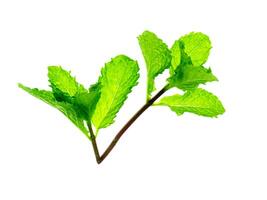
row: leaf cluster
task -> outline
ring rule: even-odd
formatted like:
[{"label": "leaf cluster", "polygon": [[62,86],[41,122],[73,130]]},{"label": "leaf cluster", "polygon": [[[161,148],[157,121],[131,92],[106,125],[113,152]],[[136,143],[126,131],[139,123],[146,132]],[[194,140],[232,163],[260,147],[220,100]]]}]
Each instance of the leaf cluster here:
[{"label": "leaf cluster", "polygon": [[124,55],[120,55],[115,57],[101,69],[101,74],[96,83],[87,88],[86,88],[81,84],[76,81],[75,77],[71,76],[71,72],[65,70],[60,66],[48,66],[48,75],[51,91],[41,90],[34,88],[30,88],[20,84],[18,86],[27,92],[61,111],[69,119],[90,139],[89,131],[87,126],[95,126],[97,133],[99,129],[104,128],[114,123],[116,115],[134,86],[137,85],[137,81],[139,77],[139,68],[137,62]]},{"label": "leaf cluster", "polygon": [[[188,112],[207,117],[215,117],[221,114],[225,111],[223,106],[219,99],[211,93],[203,89],[199,88],[199,85],[218,80],[211,70],[211,69],[204,66],[208,58],[211,47],[211,43],[208,36],[202,33],[194,32],[188,34],[175,41],[170,49],[160,38],[150,31],[144,31],[138,38],[139,44],[145,60],[147,71],[147,103],[151,100],[152,94],[155,90],[155,78],[164,71],[168,69],[170,75],[166,82],[165,88],[169,89],[174,87],[180,90],[180,94],[175,94],[171,96],[166,96],[154,104],[160,106],[167,106],[178,115]],[[117,114],[127,98],[133,87],[137,85],[139,76],[139,67],[136,61],[124,55],[119,55],[113,58],[102,67],[100,75],[97,82],[93,84],[88,88],[77,82],[76,78],[71,75],[71,72],[65,70],[60,66],[48,66],[48,78],[51,90],[42,90],[35,88],[29,88],[19,83],[19,87],[34,96],[59,110],[68,118],[91,140],[88,128],[94,127],[96,136],[99,130],[107,127],[114,123]]]},{"label": "leaf cluster", "polygon": [[164,97],[157,103],[154,105],[167,106],[178,115],[188,112],[207,117],[215,117],[225,112],[223,105],[217,97],[204,89],[198,88],[200,84],[205,84],[208,82],[219,81],[209,68],[204,67],[212,47],[211,42],[208,36],[199,32],[192,32],[177,39],[169,50],[166,44],[153,33],[146,30],[143,34],[138,37],[142,52],[146,62],[148,86],[147,92],[148,100],[150,99],[152,93],[155,89],[154,83],[155,77],[162,73],[165,69],[169,69],[170,76],[167,80],[167,88],[169,89],[174,87],[180,89],[182,94],[175,94],[172,96],[168,96]]}]

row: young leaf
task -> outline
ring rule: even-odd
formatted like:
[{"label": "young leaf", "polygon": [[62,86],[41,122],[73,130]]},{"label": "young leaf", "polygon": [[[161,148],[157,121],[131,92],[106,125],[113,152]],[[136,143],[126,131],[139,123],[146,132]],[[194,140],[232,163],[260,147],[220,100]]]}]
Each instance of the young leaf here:
[{"label": "young leaf", "polygon": [[84,124],[83,120],[79,117],[79,115],[76,111],[72,105],[66,102],[58,102],[55,98],[52,92],[43,90],[39,90],[35,88],[33,89],[32,89],[21,84],[19,84],[19,87],[33,96],[39,99],[56,108],[60,111],[76,125],[88,138],[87,130],[84,125]]},{"label": "young leaf", "polygon": [[199,84],[204,84],[207,82],[217,81],[217,79],[212,73],[211,69],[207,69],[202,66],[196,67],[195,67],[191,65],[187,65],[185,66],[180,66],[179,69],[177,69],[175,74],[171,77],[168,80],[170,84],[171,88],[173,86],[179,87],[177,88],[185,90],[192,89],[198,87]]},{"label": "young leaf", "polygon": [[193,65],[196,66],[200,66],[204,64],[207,60],[211,47],[211,43],[208,36],[202,33],[198,32],[192,32],[180,38],[179,41],[181,44],[183,50],[191,59]]},{"label": "young leaf", "polygon": [[175,42],[171,48],[171,57],[172,55],[170,70],[170,75],[173,75],[175,72],[176,68],[180,65],[181,59],[181,52],[180,47],[180,43],[178,40],[176,41]]},{"label": "young leaf", "polygon": [[190,91],[188,91],[183,95],[179,95],[177,94],[172,96],[168,96],[161,99],[159,103],[155,105],[162,105],[167,106],[172,110],[178,115],[182,115],[185,112],[190,112],[199,115],[209,117],[215,117],[225,112],[225,110],[222,104],[218,98],[214,95],[202,89],[198,88]]},{"label": "young leaf", "polygon": [[74,99],[74,104],[81,115],[85,120],[90,122],[93,114],[95,110],[96,106],[97,103],[100,97],[101,92],[100,89],[101,89],[99,83],[92,85],[89,90],[89,91],[78,93],[76,95]]},{"label": "young leaf", "polygon": [[101,85],[101,95],[92,118],[93,123],[97,130],[101,128],[105,128],[113,123],[117,113],[122,106],[124,102],[127,98],[127,96],[131,91],[134,86],[137,85],[137,81],[139,77],[139,72],[138,74],[139,68],[137,62],[124,55],[119,55],[111,60],[110,62],[105,64],[105,66],[101,71],[101,76],[99,80]]},{"label": "young leaf", "polygon": [[50,85],[52,89],[53,93],[55,97],[58,101],[67,101],[67,102],[71,101],[71,97],[75,96],[77,92],[86,92],[85,88],[77,82],[75,78],[71,76],[70,72],[69,72],[65,70],[60,66],[49,66],[48,69],[48,74]]},{"label": "young leaf", "polygon": [[144,31],[138,38],[140,46],[145,60],[148,74],[147,75],[147,99],[150,99],[151,95],[151,93],[155,90],[154,81],[155,77],[162,73],[164,70],[170,67],[171,59],[171,54],[166,44],[153,33],[148,31]]}]

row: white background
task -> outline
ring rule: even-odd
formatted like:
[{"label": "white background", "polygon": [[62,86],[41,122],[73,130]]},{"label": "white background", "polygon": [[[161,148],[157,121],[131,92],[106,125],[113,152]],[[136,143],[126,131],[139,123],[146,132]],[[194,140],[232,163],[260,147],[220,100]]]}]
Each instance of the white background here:
[{"label": "white background", "polygon": [[[266,2],[257,0],[249,1],[193,1],[187,0],[177,1],[100,1],[60,0],[30,1],[0,0],[0,79],[1,83],[0,114],[0,200],[48,200],[70,199],[85,200],[91,199],[98,200],[114,199],[121,200],[151,199],[186,200],[221,200],[267,199],[267,130],[266,126],[267,81],[266,76],[267,72],[266,59],[267,55]],[[188,114],[178,117],[167,108],[151,108],[129,129],[109,156],[100,166],[96,164],[90,143],[84,135],[58,111],[18,89],[17,82],[21,82],[31,87],[48,88],[47,75],[47,65],[61,65],[72,72],[80,82],[88,86],[96,81],[101,67],[112,57],[122,53],[138,60],[141,70],[141,78],[119,114],[115,125],[101,131],[98,140],[102,152],[115,134],[127,120],[145,101],[146,70],[136,37],[145,30],[151,30],[164,40],[169,46],[182,35],[192,31],[200,31],[209,35],[213,43],[213,47],[207,66],[211,66],[220,81],[203,87],[218,95],[226,107],[226,113],[215,120]],[[174,90],[169,93],[178,92]]]}]

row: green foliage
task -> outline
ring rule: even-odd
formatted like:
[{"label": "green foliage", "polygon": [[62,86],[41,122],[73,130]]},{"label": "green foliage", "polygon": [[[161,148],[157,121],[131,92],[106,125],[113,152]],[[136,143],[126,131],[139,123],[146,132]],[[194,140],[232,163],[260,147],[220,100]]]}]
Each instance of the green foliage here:
[{"label": "green foliage", "polygon": [[112,124],[119,110],[122,106],[124,102],[127,98],[127,96],[131,91],[134,86],[137,85],[137,81],[139,77],[138,73],[139,69],[137,62],[124,55],[121,55],[114,58],[108,63],[106,63],[105,67],[101,71],[101,76],[99,79],[101,86],[101,96],[97,104],[95,112],[92,119],[96,129],[104,128]]},{"label": "green foliage", "polygon": [[200,66],[204,64],[207,60],[211,47],[211,43],[208,36],[204,34],[199,32],[195,33],[196,32],[192,32],[184,36],[179,39],[180,45],[182,49],[191,59],[193,65],[196,66]]},{"label": "green foliage", "polygon": [[71,73],[61,68],[63,67],[59,66],[49,66],[48,69],[48,75],[49,81],[51,85],[52,90],[55,97],[58,101],[71,101],[71,97],[74,97],[77,93],[82,92],[86,92],[86,91],[83,86],[78,83],[77,82],[75,78],[71,76]]},{"label": "green foliage", "polygon": [[92,117],[94,113],[96,106],[101,94],[101,87],[99,83],[92,85],[89,89],[89,91],[80,92],[76,95],[74,100],[74,104],[81,117],[85,120],[89,122],[91,122]]},{"label": "green foliage", "polygon": [[199,115],[209,117],[215,117],[225,112],[225,110],[222,104],[216,96],[202,89],[198,88],[196,89],[187,91],[184,95],[175,94],[177,95],[163,97],[158,104],[159,105],[163,105],[167,106],[172,110],[178,115],[182,115],[185,112],[190,112]]},{"label": "green foliage", "polygon": [[172,75],[176,72],[175,71],[180,64],[181,62],[181,56],[180,43],[178,40],[176,41],[175,42],[171,48],[171,57],[172,55],[170,70],[170,75]]},{"label": "green foliage", "polygon": [[211,43],[208,37],[202,33],[196,33],[192,32],[192,33],[186,35],[175,41],[174,45],[173,45],[171,50],[172,54],[172,64],[170,69],[170,73],[171,77],[168,80],[171,87],[177,87],[184,90],[195,88],[200,84],[205,84],[206,82],[217,81],[217,78],[212,74],[211,69],[206,69],[203,65],[207,60],[211,47]]},{"label": "green foliage", "polygon": [[171,53],[166,44],[153,33],[148,31],[144,31],[138,38],[140,46],[145,60],[147,69],[147,97],[148,101],[151,97],[151,93],[155,90],[154,82],[154,79],[166,69],[170,67],[171,59]]},{"label": "green foliage", "polygon": [[211,69],[207,69],[202,66],[195,67],[191,65],[186,65],[184,66],[180,66],[175,75],[169,78],[168,80],[171,86],[175,86],[179,88],[180,89],[185,90],[192,89],[198,87],[199,84],[204,84],[207,82],[217,81],[217,78],[212,74]]},{"label": "green foliage", "polygon": [[[144,108],[149,107],[155,100],[167,90],[174,87],[181,89],[184,95],[176,94],[170,96],[164,97],[154,105],[167,106],[178,115],[188,112],[207,117],[215,117],[225,112],[224,107],[218,98],[214,95],[197,87],[201,84],[205,84],[217,80],[216,76],[212,73],[211,69],[204,66],[208,58],[211,47],[211,43],[208,36],[202,33],[194,32],[188,34],[175,41],[170,50],[167,45],[152,32],[144,31],[138,38],[139,43],[145,60],[147,71],[147,103]],[[86,123],[90,128],[94,125],[93,129],[98,130],[109,126],[114,123],[117,114],[135,85],[137,85],[139,76],[139,67],[136,61],[124,55],[120,55],[115,57],[101,69],[101,74],[97,82],[88,89],[76,81],[69,71],[64,70],[61,66],[48,66],[48,75],[49,81],[52,91],[48,91],[30,88],[19,84],[19,87],[35,97],[56,108],[74,123],[89,139],[91,139],[85,126]],[[170,77],[167,78],[167,83],[163,90],[152,98],[151,94],[155,89],[155,78],[169,67]]]},{"label": "green foliage", "polygon": [[84,124],[94,124],[96,129],[105,128],[113,123],[117,113],[127,98],[127,96],[135,85],[137,85],[137,81],[139,77],[139,68],[137,62],[124,55],[119,55],[111,60],[101,71],[101,75],[97,83],[92,85],[89,89],[85,89],[85,87],[77,82],[75,78],[71,74],[71,73],[65,70],[60,66],[48,66],[48,77],[52,91],[48,91],[36,89],[32,89],[21,84],[18,86],[33,96],[38,98],[59,110],[77,126],[89,138],[88,131]]},{"label": "green foliage", "polygon": [[186,35],[175,41],[171,49],[172,60],[170,70],[170,77],[167,79],[169,83],[169,88],[176,87],[186,92],[183,96],[178,94],[162,98],[156,105],[164,105],[169,107],[179,115],[183,114],[185,112],[189,112],[204,116],[210,117],[214,117],[220,114],[224,113],[224,109],[219,99],[214,95],[202,89],[197,88],[199,85],[218,80],[211,70],[204,67],[203,64],[207,61],[211,47],[211,43],[208,36],[202,33],[196,32],[198,33],[193,32]]},{"label": "green foliage", "polygon": [[69,103],[65,102],[60,102],[56,100],[52,92],[50,91],[35,89],[37,88],[32,89],[21,84],[19,84],[19,87],[33,96],[56,108],[57,109],[61,112],[75,124],[88,138],[88,132],[84,125],[83,121],[80,117],[73,105]]}]

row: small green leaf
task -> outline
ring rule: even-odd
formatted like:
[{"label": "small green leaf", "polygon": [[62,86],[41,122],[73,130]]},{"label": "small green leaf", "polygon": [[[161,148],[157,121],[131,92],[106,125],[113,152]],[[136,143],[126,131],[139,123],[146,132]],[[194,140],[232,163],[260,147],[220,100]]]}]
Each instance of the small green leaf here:
[{"label": "small green leaf", "polygon": [[39,99],[56,108],[60,111],[77,126],[87,137],[89,137],[87,133],[88,132],[84,125],[84,124],[83,120],[79,117],[79,115],[76,111],[74,107],[70,103],[64,102],[58,102],[55,98],[52,92],[43,90],[35,89],[37,88],[32,89],[21,84],[19,84],[19,87],[33,96]]},{"label": "small green leaf", "polygon": [[48,69],[48,74],[50,85],[52,89],[53,93],[55,97],[58,101],[67,101],[67,102],[71,101],[71,97],[75,96],[78,92],[86,92],[86,91],[83,86],[78,83],[77,82],[75,78],[71,76],[70,72],[69,72],[65,70],[60,66],[49,66]]},{"label": "small green leaf", "polygon": [[175,86],[179,88],[180,89],[186,90],[191,89],[198,87],[199,84],[204,84],[208,82],[217,81],[217,79],[212,73],[211,69],[207,69],[202,66],[196,67],[195,67],[191,65],[187,65],[185,66],[181,66],[177,69],[175,74],[171,77],[168,80],[170,84],[171,87]]},{"label": "small green leaf", "polygon": [[139,77],[139,72],[138,74],[139,68],[137,62],[124,55],[119,55],[111,60],[110,62],[105,64],[105,66],[101,71],[101,76],[99,79],[101,87],[101,95],[92,118],[93,123],[97,130],[101,128],[105,128],[113,123],[117,113],[122,106],[124,102],[127,98],[127,96],[131,91],[134,86],[137,85],[137,81]]},{"label": "small green leaf", "polygon": [[171,53],[166,44],[153,33],[148,31],[144,31],[138,38],[140,46],[145,60],[148,74],[147,75],[147,99],[151,99],[151,94],[155,89],[154,83],[154,79],[166,69],[170,67],[171,61]]},{"label": "small green leaf", "polygon": [[202,33],[198,32],[192,32],[180,38],[179,41],[183,50],[191,59],[193,65],[196,66],[200,66],[204,64],[206,62],[209,55],[210,50],[212,46],[208,36]]},{"label": "small green leaf", "polygon": [[158,104],[155,105],[162,105],[167,106],[172,110],[178,115],[182,115],[185,112],[190,112],[199,115],[209,117],[215,117],[225,112],[225,110],[222,104],[218,98],[214,95],[213,94],[202,89],[198,88],[190,91],[188,91],[183,95],[178,95],[169,96],[162,98]]},{"label": "small green leaf", "polygon": [[171,57],[172,55],[170,70],[170,75],[173,75],[175,72],[176,68],[180,65],[181,61],[181,56],[180,43],[177,39],[173,45],[171,49]]},{"label": "small green leaf", "polygon": [[74,104],[76,107],[76,108],[81,115],[86,121],[90,122],[93,114],[95,110],[96,106],[97,103],[100,97],[101,92],[100,89],[100,84],[98,83],[93,85],[92,85],[89,90],[89,91],[76,94],[74,102]]}]

